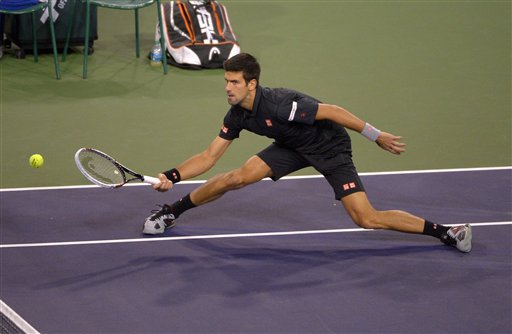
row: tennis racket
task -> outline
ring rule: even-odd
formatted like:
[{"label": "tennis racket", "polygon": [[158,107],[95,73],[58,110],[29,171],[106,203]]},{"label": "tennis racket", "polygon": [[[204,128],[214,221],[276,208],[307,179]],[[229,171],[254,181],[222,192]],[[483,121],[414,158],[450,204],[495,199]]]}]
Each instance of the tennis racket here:
[{"label": "tennis racket", "polygon": [[124,166],[108,155],[98,150],[90,148],[80,148],[75,155],[75,163],[82,174],[91,182],[99,186],[107,188],[118,188],[129,182],[139,181],[151,184],[156,184],[161,182],[158,178],[142,175],[131,170]]}]

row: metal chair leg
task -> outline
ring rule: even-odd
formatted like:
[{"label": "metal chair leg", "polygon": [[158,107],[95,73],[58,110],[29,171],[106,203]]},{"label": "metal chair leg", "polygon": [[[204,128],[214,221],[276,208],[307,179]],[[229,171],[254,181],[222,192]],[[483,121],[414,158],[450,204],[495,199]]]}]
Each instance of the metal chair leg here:
[{"label": "metal chair leg", "polygon": [[58,54],[56,42],[56,37],[53,18],[52,14],[51,1],[48,2],[48,7],[47,7],[49,14],[49,20],[51,37],[53,50],[53,54],[55,70],[57,79],[60,79],[60,67],[58,61]]},{"label": "metal chair leg", "polygon": [[168,67],[166,53],[166,48],[165,39],[164,35],[162,18],[160,0],[156,1],[157,8],[157,12],[159,25],[160,35],[160,41],[162,53],[162,61],[164,74],[168,74]]},{"label": "metal chair leg", "polygon": [[33,53],[34,61],[37,62],[38,62],[38,58],[37,41],[36,25],[35,12],[33,12],[31,13],[32,23],[32,30],[33,48]]},{"label": "metal chair leg", "polygon": [[140,50],[139,31],[139,14],[138,9],[135,9],[135,31],[136,49],[136,57],[139,58],[140,56]]},{"label": "metal chair leg", "polygon": [[89,42],[90,17],[90,1],[88,0],[86,2],[86,19],[85,17],[86,23],[85,33],[84,44],[84,50],[83,69],[83,78],[86,79],[87,77],[88,56]]}]

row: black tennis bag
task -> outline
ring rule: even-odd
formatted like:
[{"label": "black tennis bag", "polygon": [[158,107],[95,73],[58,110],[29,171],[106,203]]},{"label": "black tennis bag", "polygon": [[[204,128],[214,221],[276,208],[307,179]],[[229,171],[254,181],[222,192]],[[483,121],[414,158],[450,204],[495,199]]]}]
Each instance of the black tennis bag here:
[{"label": "black tennis bag", "polygon": [[[162,21],[164,25],[163,30],[169,64],[188,69],[221,68],[224,61],[239,53],[240,48],[230,24],[225,6],[216,1],[207,0],[199,1],[184,1],[176,0],[161,4]],[[157,41],[159,38],[159,28],[157,24]]]}]

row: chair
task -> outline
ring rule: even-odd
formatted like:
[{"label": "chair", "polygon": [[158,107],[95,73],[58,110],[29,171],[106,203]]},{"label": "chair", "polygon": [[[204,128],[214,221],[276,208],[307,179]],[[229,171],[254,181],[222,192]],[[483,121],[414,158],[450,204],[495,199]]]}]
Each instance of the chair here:
[{"label": "chair", "polygon": [[[168,70],[165,48],[165,41],[163,33],[163,24],[161,14],[160,0],[74,0],[77,1],[81,1],[86,4],[86,16],[85,20],[86,24],[84,44],[83,75],[83,79],[87,78],[88,65],[89,43],[90,17],[90,6],[93,5],[112,9],[129,10],[134,10],[135,14],[135,30],[136,52],[136,57],[140,58],[139,26],[139,15],[138,10],[156,3],[160,30],[160,42],[162,50],[162,61],[164,74],[167,74]],[[72,27],[72,22],[68,28],[68,32],[63,53],[63,62],[66,56]]]},{"label": "chair", "polygon": [[[37,36],[36,23],[36,17],[35,12],[47,10],[49,14],[48,22],[49,22],[53,52],[55,71],[56,75],[56,79],[60,79],[60,69],[58,59],[57,47],[56,42],[55,32],[52,13],[52,9],[51,1],[50,1],[33,4],[28,3],[25,5],[14,5],[11,7],[0,7],[0,14],[4,14],[19,15],[24,14],[31,13],[32,17],[33,52],[34,58],[34,62],[38,62]],[[1,37],[3,39],[3,33]]]}]

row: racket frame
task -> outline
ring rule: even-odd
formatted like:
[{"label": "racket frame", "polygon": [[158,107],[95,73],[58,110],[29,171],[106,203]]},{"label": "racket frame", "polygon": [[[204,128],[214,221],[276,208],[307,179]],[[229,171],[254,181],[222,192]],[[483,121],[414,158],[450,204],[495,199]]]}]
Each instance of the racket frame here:
[{"label": "racket frame", "polygon": [[[101,187],[109,188],[113,189],[118,188],[122,186],[127,183],[134,181],[139,181],[151,184],[156,184],[160,182],[157,178],[147,176],[137,173],[123,165],[116,160],[105,153],[96,149],[90,148],[80,148],[75,154],[75,162],[77,167],[80,171],[88,180],[97,185]],[[100,156],[106,159],[114,165],[119,171],[123,179],[123,183],[117,184],[110,184],[102,182],[91,176],[80,162],[80,158],[81,152],[91,152]],[[134,177],[127,180],[127,174],[128,174]]]}]

